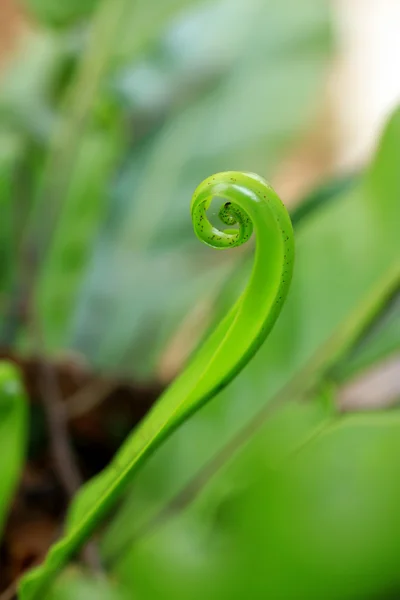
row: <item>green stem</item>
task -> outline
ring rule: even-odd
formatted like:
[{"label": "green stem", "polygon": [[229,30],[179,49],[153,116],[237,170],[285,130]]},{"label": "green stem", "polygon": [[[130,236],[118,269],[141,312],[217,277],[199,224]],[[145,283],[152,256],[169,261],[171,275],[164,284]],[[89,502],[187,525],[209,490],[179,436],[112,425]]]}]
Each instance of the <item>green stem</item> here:
[{"label": "green stem", "polygon": [[124,16],[129,5],[128,0],[102,0],[92,22],[87,45],[80,61],[73,81],[66,95],[59,120],[56,125],[52,139],[37,204],[27,231],[25,242],[35,250],[33,261],[35,270],[39,268],[40,263],[51,244],[53,232],[66,200],[80,145],[88,126],[99,91],[110,66],[112,51],[123,23]]}]

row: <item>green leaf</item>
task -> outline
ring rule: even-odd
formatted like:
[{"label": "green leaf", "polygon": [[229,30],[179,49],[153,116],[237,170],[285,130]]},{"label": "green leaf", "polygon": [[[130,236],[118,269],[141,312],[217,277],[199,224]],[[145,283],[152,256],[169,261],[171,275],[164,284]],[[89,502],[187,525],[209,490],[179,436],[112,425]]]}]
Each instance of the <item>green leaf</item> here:
[{"label": "green leaf", "polygon": [[71,26],[76,22],[88,17],[92,13],[99,1],[100,0],[68,0],[68,2],[61,2],[58,0],[22,0],[26,7],[38,20],[49,26]]},{"label": "green leaf", "polygon": [[6,64],[1,73],[0,104],[0,119],[8,125],[12,124],[16,131],[24,132],[41,143],[49,137],[55,118],[52,95],[54,80],[60,63],[65,56],[66,48],[66,42],[63,38],[55,37],[43,32],[26,34],[18,50]]},{"label": "green leaf", "polygon": [[[400,218],[400,209],[396,182],[400,177],[397,160],[389,161],[390,168],[380,170],[379,179],[371,186],[371,174],[381,162],[382,153],[395,156],[400,148],[400,111],[396,111],[386,128],[375,159],[356,187],[310,214],[300,222],[296,232],[296,266],[290,294],[277,326],[259,353],[229,389],[180,428],[150,460],[137,477],[132,491],[105,538],[103,552],[106,557],[120,556],[123,549],[129,548],[134,538],[191,480],[209,461],[251,422],[278,393],[286,398],[299,393],[297,376],[310,366],[314,378],[316,365],[325,377],[322,351],[337,334],[342,336],[336,358],[342,359],[350,344],[360,339],[362,329],[354,336],[347,324],[366,327],[383,308],[398,279],[399,237],[395,227]],[[369,311],[369,319],[364,318],[365,307],[374,296],[376,300],[374,310]],[[294,383],[290,388],[286,387],[292,379]],[[222,312],[227,309],[225,305],[220,307]],[[237,286],[242,285],[240,277]]]},{"label": "green leaf", "polygon": [[397,289],[394,294],[390,297],[373,324],[369,327],[356,346],[343,359],[336,367],[332,375],[336,381],[343,382],[357,374],[361,371],[366,370],[374,364],[388,358],[400,351],[400,294]]},{"label": "green leaf", "polygon": [[128,596],[104,576],[95,578],[81,572],[75,568],[71,568],[66,571],[49,592],[47,596],[48,600],[127,600]]},{"label": "green leaf", "polygon": [[11,128],[0,128],[0,209],[2,216],[0,228],[0,290],[4,297],[9,289],[15,267],[16,259],[16,225],[15,221],[16,211],[12,201],[15,184],[17,169],[22,152],[23,146],[23,139],[18,133]]},{"label": "green leaf", "polygon": [[[126,0],[105,0],[100,3],[92,21],[88,37],[82,51],[82,57],[71,79],[71,83],[56,120],[52,125],[49,153],[37,194],[37,200],[26,234],[27,245],[33,249],[32,268],[39,271],[37,288],[34,293],[38,316],[43,328],[45,350],[51,353],[64,349],[68,345],[69,331],[80,316],[74,312],[76,295],[86,276],[86,269],[100,224],[107,216],[104,210],[104,202],[117,160],[123,152],[120,127],[121,117],[109,103],[106,85],[114,63],[114,51],[131,9],[130,3]],[[170,1],[155,21],[160,28],[165,20],[184,4]],[[141,47],[141,31],[139,22],[128,33]],[[147,11],[143,5],[140,9],[135,2],[135,16]],[[74,11],[74,4],[59,9],[62,13]],[[24,345],[29,345],[29,340],[23,339]]]},{"label": "green leaf", "polygon": [[[138,469],[164,440],[186,420],[234,378],[254,355],[270,332],[285,301],[291,280],[294,255],[293,233],[290,219],[280,199],[265,180],[255,174],[230,171],[211,176],[199,185],[193,196],[191,210],[194,229],[197,237],[215,249],[232,248],[248,241],[254,229],[256,236],[256,248],[254,265],[249,283],[232,308],[204,343],[183,372],[165,392],[136,430],[118,452],[111,464],[89,484],[81,489],[72,506],[65,535],[50,551],[44,563],[23,578],[20,589],[22,599],[31,600],[42,596],[62,567],[82,546],[100,522],[109,512],[129,484]],[[224,198],[224,203],[218,214],[224,226],[236,225],[236,229],[217,229],[209,220],[207,213],[213,197]]]},{"label": "green leaf", "polygon": [[[148,3],[147,0],[137,0],[134,2],[128,2],[126,8],[123,25],[112,51],[113,60],[118,64],[124,64],[128,61],[134,59],[145,52],[152,44],[158,40],[166,26],[172,19],[180,16],[184,9],[195,7],[198,4],[205,6],[207,2],[196,0],[165,0],[157,6],[157,10],[154,10],[154,5]],[[131,34],[134,30],[135,35]]]},{"label": "green leaf", "polygon": [[[398,507],[400,499],[400,485],[397,475],[400,446],[400,413],[351,416],[321,427],[322,414],[317,413],[315,405],[303,406],[291,404],[268,422],[240,454],[215,475],[194,502],[177,513],[168,516],[153,530],[136,542],[128,554],[116,563],[116,574],[139,600],[150,598],[197,599],[283,598],[287,600],[328,598],[335,600],[382,597],[400,584],[398,565],[400,522]],[[307,430],[316,432],[311,438],[307,437]]]},{"label": "green leaf", "polygon": [[120,136],[116,127],[115,130],[91,131],[81,141],[68,191],[52,240],[41,269],[41,275],[35,290],[35,296],[42,325],[42,329],[48,353],[53,353],[65,347],[69,328],[74,317],[76,296],[85,276],[91,253],[101,223],[105,217],[105,197],[107,192],[109,179],[121,146]]},{"label": "green leaf", "polygon": [[[382,138],[377,156],[367,174],[364,188],[366,196],[376,198],[374,210],[371,214],[371,218],[376,220],[376,226],[383,234],[381,241],[384,247],[387,243],[385,235],[390,239],[396,240],[397,218],[395,208],[400,190],[400,179],[397,172],[397,166],[400,159],[400,113],[398,109],[394,114]],[[352,376],[356,372],[372,365],[374,361],[378,361],[400,349],[400,322],[399,289],[398,287],[382,308],[381,312],[376,321],[344,363],[338,366],[335,376],[342,380]],[[400,249],[400,243],[394,246],[394,255],[398,254]],[[381,197],[386,199],[382,201],[382,209],[377,200]]]},{"label": "green leaf", "polygon": [[291,212],[291,216],[294,227],[313,212],[324,206],[329,202],[334,201],[338,196],[343,194],[357,185],[361,179],[360,174],[348,174],[343,176],[339,176],[327,181],[301,199],[295,206]]},{"label": "green leaf", "polygon": [[2,457],[0,464],[0,532],[2,531],[7,512],[19,480],[24,462],[27,437],[27,403],[19,371],[13,364],[5,361],[0,361],[0,453]]}]

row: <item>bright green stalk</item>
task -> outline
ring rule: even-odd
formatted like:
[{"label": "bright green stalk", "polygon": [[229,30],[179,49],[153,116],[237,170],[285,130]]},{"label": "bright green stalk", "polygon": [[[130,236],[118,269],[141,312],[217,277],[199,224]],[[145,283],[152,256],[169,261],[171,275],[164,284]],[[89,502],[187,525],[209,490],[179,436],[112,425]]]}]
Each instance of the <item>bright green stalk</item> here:
[{"label": "bright green stalk", "polygon": [[[83,545],[131,482],[136,470],[176,428],[230,382],[249,361],[270,332],[280,312],[290,285],[294,256],[293,230],[287,211],[279,198],[265,180],[251,173],[225,172],[206,179],[196,190],[192,199],[191,212],[196,235],[205,243],[217,249],[239,246],[250,238],[254,227],[256,235],[255,261],[249,284],[225,318],[206,340],[183,372],[164,393],[156,404],[123,445],[110,465],[101,473],[81,489],[72,505],[65,535],[50,551],[43,565],[27,574],[22,580],[20,591],[22,600],[42,600],[52,580],[66,563]],[[238,225],[237,229],[218,230],[208,220],[207,211],[214,196],[225,200],[218,215],[225,225]]]},{"label": "bright green stalk", "polygon": [[26,447],[27,443],[27,400],[18,368],[10,362],[0,360],[0,367],[0,495],[0,535],[2,531],[4,522],[24,465]]}]

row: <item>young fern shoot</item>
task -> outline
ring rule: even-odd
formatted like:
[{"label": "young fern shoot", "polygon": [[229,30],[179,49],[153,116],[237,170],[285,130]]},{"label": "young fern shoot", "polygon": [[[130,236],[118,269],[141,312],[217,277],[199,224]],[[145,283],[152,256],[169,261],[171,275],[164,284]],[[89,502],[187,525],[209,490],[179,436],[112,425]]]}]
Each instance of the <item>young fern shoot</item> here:
[{"label": "young fern shoot", "polygon": [[[64,536],[52,548],[43,564],[26,575],[20,585],[20,600],[42,600],[53,579],[68,561],[84,544],[126,489],[138,469],[155,450],[178,426],[227,385],[239,373],[252,357],[270,332],[279,314],[287,295],[292,275],[294,256],[294,243],[292,226],[288,213],[278,196],[264,179],[254,174],[232,171],[213,175],[201,183],[193,195],[191,211],[195,234],[205,243],[217,249],[234,247],[245,243],[255,230],[256,244],[254,265],[248,285],[227,315],[205,341],[186,368],[163,394],[148,414],[125,442],[109,466],[80,490],[71,507]],[[234,228],[217,229],[208,219],[207,212],[214,196],[224,200],[218,216],[223,224]]]}]

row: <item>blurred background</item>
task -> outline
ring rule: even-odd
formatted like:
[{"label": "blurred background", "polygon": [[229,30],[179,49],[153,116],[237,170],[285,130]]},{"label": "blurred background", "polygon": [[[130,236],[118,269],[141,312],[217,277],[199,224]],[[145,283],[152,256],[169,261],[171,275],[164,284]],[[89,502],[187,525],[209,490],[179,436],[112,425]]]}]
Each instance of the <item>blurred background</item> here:
[{"label": "blurred background", "polygon": [[338,599],[394,600],[400,597],[400,412],[400,241],[400,79],[396,67],[400,59],[400,2],[389,0],[0,0],[0,348],[2,357],[19,365],[24,383],[29,417],[0,398],[0,526],[0,600],[14,598],[16,581],[25,570],[40,562],[61,529],[68,503],[82,483],[100,471],[184,364],[203,336],[224,315],[245,284],[252,261],[252,245],[219,254],[199,243],[193,234],[188,205],[195,187],[208,175],[222,170],[249,170],[267,177],[290,210],[295,228],[297,255],[290,297],[269,340],[233,384],[179,429],[142,469],[128,495],[103,528],[87,555],[66,570],[50,597],[91,599]]}]

